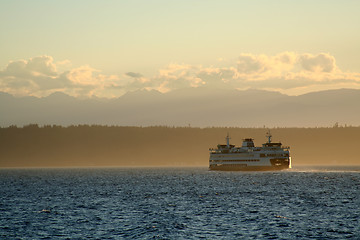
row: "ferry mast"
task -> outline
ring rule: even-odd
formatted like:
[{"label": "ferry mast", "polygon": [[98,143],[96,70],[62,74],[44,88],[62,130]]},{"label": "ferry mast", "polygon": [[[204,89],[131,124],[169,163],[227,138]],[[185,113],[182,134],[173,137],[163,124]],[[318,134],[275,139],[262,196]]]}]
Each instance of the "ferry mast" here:
[{"label": "ferry mast", "polygon": [[268,139],[268,143],[271,143],[272,139],[272,136],[270,130],[268,130],[267,134],[266,132],[266,136]]}]

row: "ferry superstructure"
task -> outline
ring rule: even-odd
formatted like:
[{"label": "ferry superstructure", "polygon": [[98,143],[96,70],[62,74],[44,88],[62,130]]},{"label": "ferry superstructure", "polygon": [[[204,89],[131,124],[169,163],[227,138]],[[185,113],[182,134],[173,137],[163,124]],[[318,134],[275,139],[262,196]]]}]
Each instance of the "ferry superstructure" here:
[{"label": "ferry superstructure", "polygon": [[210,148],[209,169],[212,170],[237,171],[264,171],[281,170],[291,168],[290,147],[284,146],[279,142],[272,142],[272,136],[269,130],[267,134],[268,141],[261,146],[263,147],[256,147],[252,138],[247,138],[243,139],[242,146],[240,147],[230,144],[230,138],[228,134],[226,137],[226,144],[221,144],[217,145],[217,148]]}]

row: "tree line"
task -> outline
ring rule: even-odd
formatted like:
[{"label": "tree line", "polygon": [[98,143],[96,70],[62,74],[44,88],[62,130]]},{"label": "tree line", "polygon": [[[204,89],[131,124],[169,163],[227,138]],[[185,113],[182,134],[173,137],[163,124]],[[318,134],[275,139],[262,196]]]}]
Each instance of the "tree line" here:
[{"label": "tree line", "polygon": [[[12,126],[0,128],[0,167],[54,167],[79,166],[208,166],[208,149],[225,142],[225,136],[229,133],[231,137],[231,144],[241,145],[242,139],[250,137],[255,139],[255,144],[259,146],[266,141],[265,135],[269,128],[253,128],[219,127],[198,128],[186,126],[182,127],[168,126],[151,126],[147,127],[127,126],[79,125],[66,126],[30,124],[22,127]],[[274,141],[280,141],[285,145],[290,146],[294,165],[360,165],[357,150],[359,143],[360,127],[343,126],[335,127],[301,128],[270,128]]]}]

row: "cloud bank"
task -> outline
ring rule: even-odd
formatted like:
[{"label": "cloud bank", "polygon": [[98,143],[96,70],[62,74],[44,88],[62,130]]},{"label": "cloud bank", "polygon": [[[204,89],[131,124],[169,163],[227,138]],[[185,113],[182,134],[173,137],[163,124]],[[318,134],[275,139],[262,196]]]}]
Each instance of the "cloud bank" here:
[{"label": "cloud bank", "polygon": [[191,87],[227,88],[242,89],[252,88],[274,90],[293,95],[320,90],[339,88],[360,88],[360,72],[345,72],[337,67],[335,57],[327,53],[312,54],[308,53],[299,54],[292,52],[284,52],[273,56],[244,53],[239,55],[236,61],[226,66],[210,66],[179,64],[171,64],[159,70],[155,76],[144,76],[140,73],[128,72],[121,75],[108,75],[99,70],[86,65],[61,71],[57,70],[65,65],[71,65],[69,60],[55,62],[51,56],[40,56],[24,60],[11,61],[0,73],[0,91],[20,96],[46,96],[54,92],[62,92],[77,97],[88,97],[92,96],[112,98],[120,96],[129,91],[144,89],[152,89],[164,92]]}]

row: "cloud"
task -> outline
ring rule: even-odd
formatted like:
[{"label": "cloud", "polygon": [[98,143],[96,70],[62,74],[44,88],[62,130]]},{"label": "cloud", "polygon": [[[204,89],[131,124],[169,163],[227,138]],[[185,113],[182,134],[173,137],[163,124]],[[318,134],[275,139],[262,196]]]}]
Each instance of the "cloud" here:
[{"label": "cloud", "polygon": [[140,78],[144,76],[143,75],[139,73],[129,72],[128,72],[124,74],[130,77],[136,78]]},{"label": "cloud", "polygon": [[8,92],[17,95],[31,95],[32,92],[45,91],[52,89],[56,89],[63,88],[65,84],[70,83],[57,74],[56,67],[53,62],[53,58],[49,56],[41,56],[39,57],[35,57],[28,60],[23,60],[13,61],[9,63],[3,71],[0,71],[0,90]]},{"label": "cloud", "polygon": [[170,91],[175,89],[193,87],[198,87],[204,84],[204,81],[200,78],[197,75],[202,67],[200,66],[194,66],[186,64],[170,64],[161,70],[160,68],[158,75],[149,80],[153,87],[155,89],[159,91],[164,92]]},{"label": "cloud", "polygon": [[[8,92],[14,95],[21,95],[19,96],[29,95],[42,97],[50,94],[54,92],[59,91],[76,96],[89,96],[95,94],[102,95],[102,91],[112,84],[118,84],[119,78],[113,75],[104,75],[100,74],[101,71],[92,68],[88,66],[83,66],[66,71],[58,72],[57,65],[50,56],[40,56],[24,60],[12,61],[6,66],[4,70],[0,71],[0,91]],[[60,62],[60,65],[65,64],[69,64],[69,61]]]},{"label": "cloud", "polygon": [[[215,65],[208,66],[172,63],[158,70],[157,74],[153,76],[148,76],[135,72],[127,72],[122,75],[108,75],[99,70],[86,65],[69,68],[72,64],[67,60],[54,62],[52,56],[41,56],[23,60],[11,61],[0,73],[0,91],[7,92],[14,95],[30,95],[42,97],[58,91],[77,97],[95,96],[102,97],[118,97],[128,91],[143,89],[153,89],[163,92],[168,92],[176,89],[196,87],[246,89],[251,88],[273,90],[292,94],[308,92],[315,90],[340,87],[360,88],[360,72],[343,72],[336,64],[335,57],[327,53],[312,54],[308,53],[283,52],[275,55],[240,54],[237,60],[229,61],[223,58],[220,62],[215,59]],[[66,65],[67,69],[63,70]]]},{"label": "cloud", "polygon": [[42,56],[38,57],[32,58],[31,59],[27,61],[26,68],[31,72],[36,75],[38,74],[46,76],[55,76],[56,74],[56,67],[54,63],[53,62],[53,58],[49,56]]},{"label": "cloud", "polygon": [[340,87],[360,88],[360,73],[342,72],[336,65],[335,57],[326,53],[312,54],[307,53],[301,54],[293,52],[284,52],[273,56],[268,55],[240,54],[239,58],[232,66],[222,67],[210,66],[212,67],[195,66],[183,64],[172,64],[163,69],[159,70],[159,75],[156,79],[152,79],[153,87],[156,88],[156,84],[161,87],[157,90],[164,91],[169,91],[180,88],[205,86],[215,88],[235,88],[239,89],[254,88],[280,91],[286,93],[293,89],[292,94],[298,89],[302,91],[311,91],[311,89],[325,89],[328,87],[334,88],[337,84]]},{"label": "cloud", "polygon": [[226,68],[222,67],[224,68],[208,68],[200,69],[202,70],[198,72],[196,76],[202,81],[202,85],[207,87],[216,88],[230,88],[232,87],[231,83],[232,83],[234,78],[236,77],[237,71],[235,68]]},{"label": "cloud", "polygon": [[88,66],[82,66],[74,69],[73,69],[67,73],[67,77],[73,84],[78,85],[94,85],[98,84],[98,78],[94,74],[101,71],[95,69]]},{"label": "cloud", "polygon": [[49,56],[42,56],[38,57],[32,58],[27,61],[26,60],[22,60],[11,62],[8,64],[4,71],[1,71],[0,76],[5,76],[26,77],[31,78],[39,76],[55,76],[56,74],[56,67],[53,63],[53,58]]},{"label": "cloud", "polygon": [[[311,54],[309,53],[299,54],[292,52],[285,52],[274,56],[256,55],[247,54],[245,58],[241,58],[241,66],[239,69],[239,61],[237,69],[238,71],[236,78],[233,78],[240,88],[246,87],[280,91],[286,93],[295,94],[296,92],[303,93],[318,90],[333,89],[337,86],[340,88],[346,87],[353,88],[360,88],[360,82],[359,73],[353,72],[343,72],[337,67],[335,57],[327,53]],[[243,66],[249,66],[245,72]],[[244,61],[249,61],[245,65]]]},{"label": "cloud", "polygon": [[308,71],[315,72],[331,72],[335,70],[336,69],[335,58],[332,56],[328,54],[322,53],[315,55],[310,54],[306,53],[308,54],[302,54],[299,58],[299,62],[304,69]]},{"label": "cloud", "polygon": [[259,73],[264,72],[268,70],[267,66],[267,62],[268,60],[266,56],[262,55],[256,56],[257,55],[247,54],[241,54],[239,57],[237,64],[237,70],[241,73],[249,74],[254,73]]},{"label": "cloud", "polygon": [[261,55],[247,54],[241,54],[238,59],[237,64],[237,69],[240,74],[260,74],[270,72],[276,72],[278,73],[283,71],[287,71],[291,70],[296,62],[296,57],[297,59],[296,53],[290,52],[284,52],[274,56]]}]

